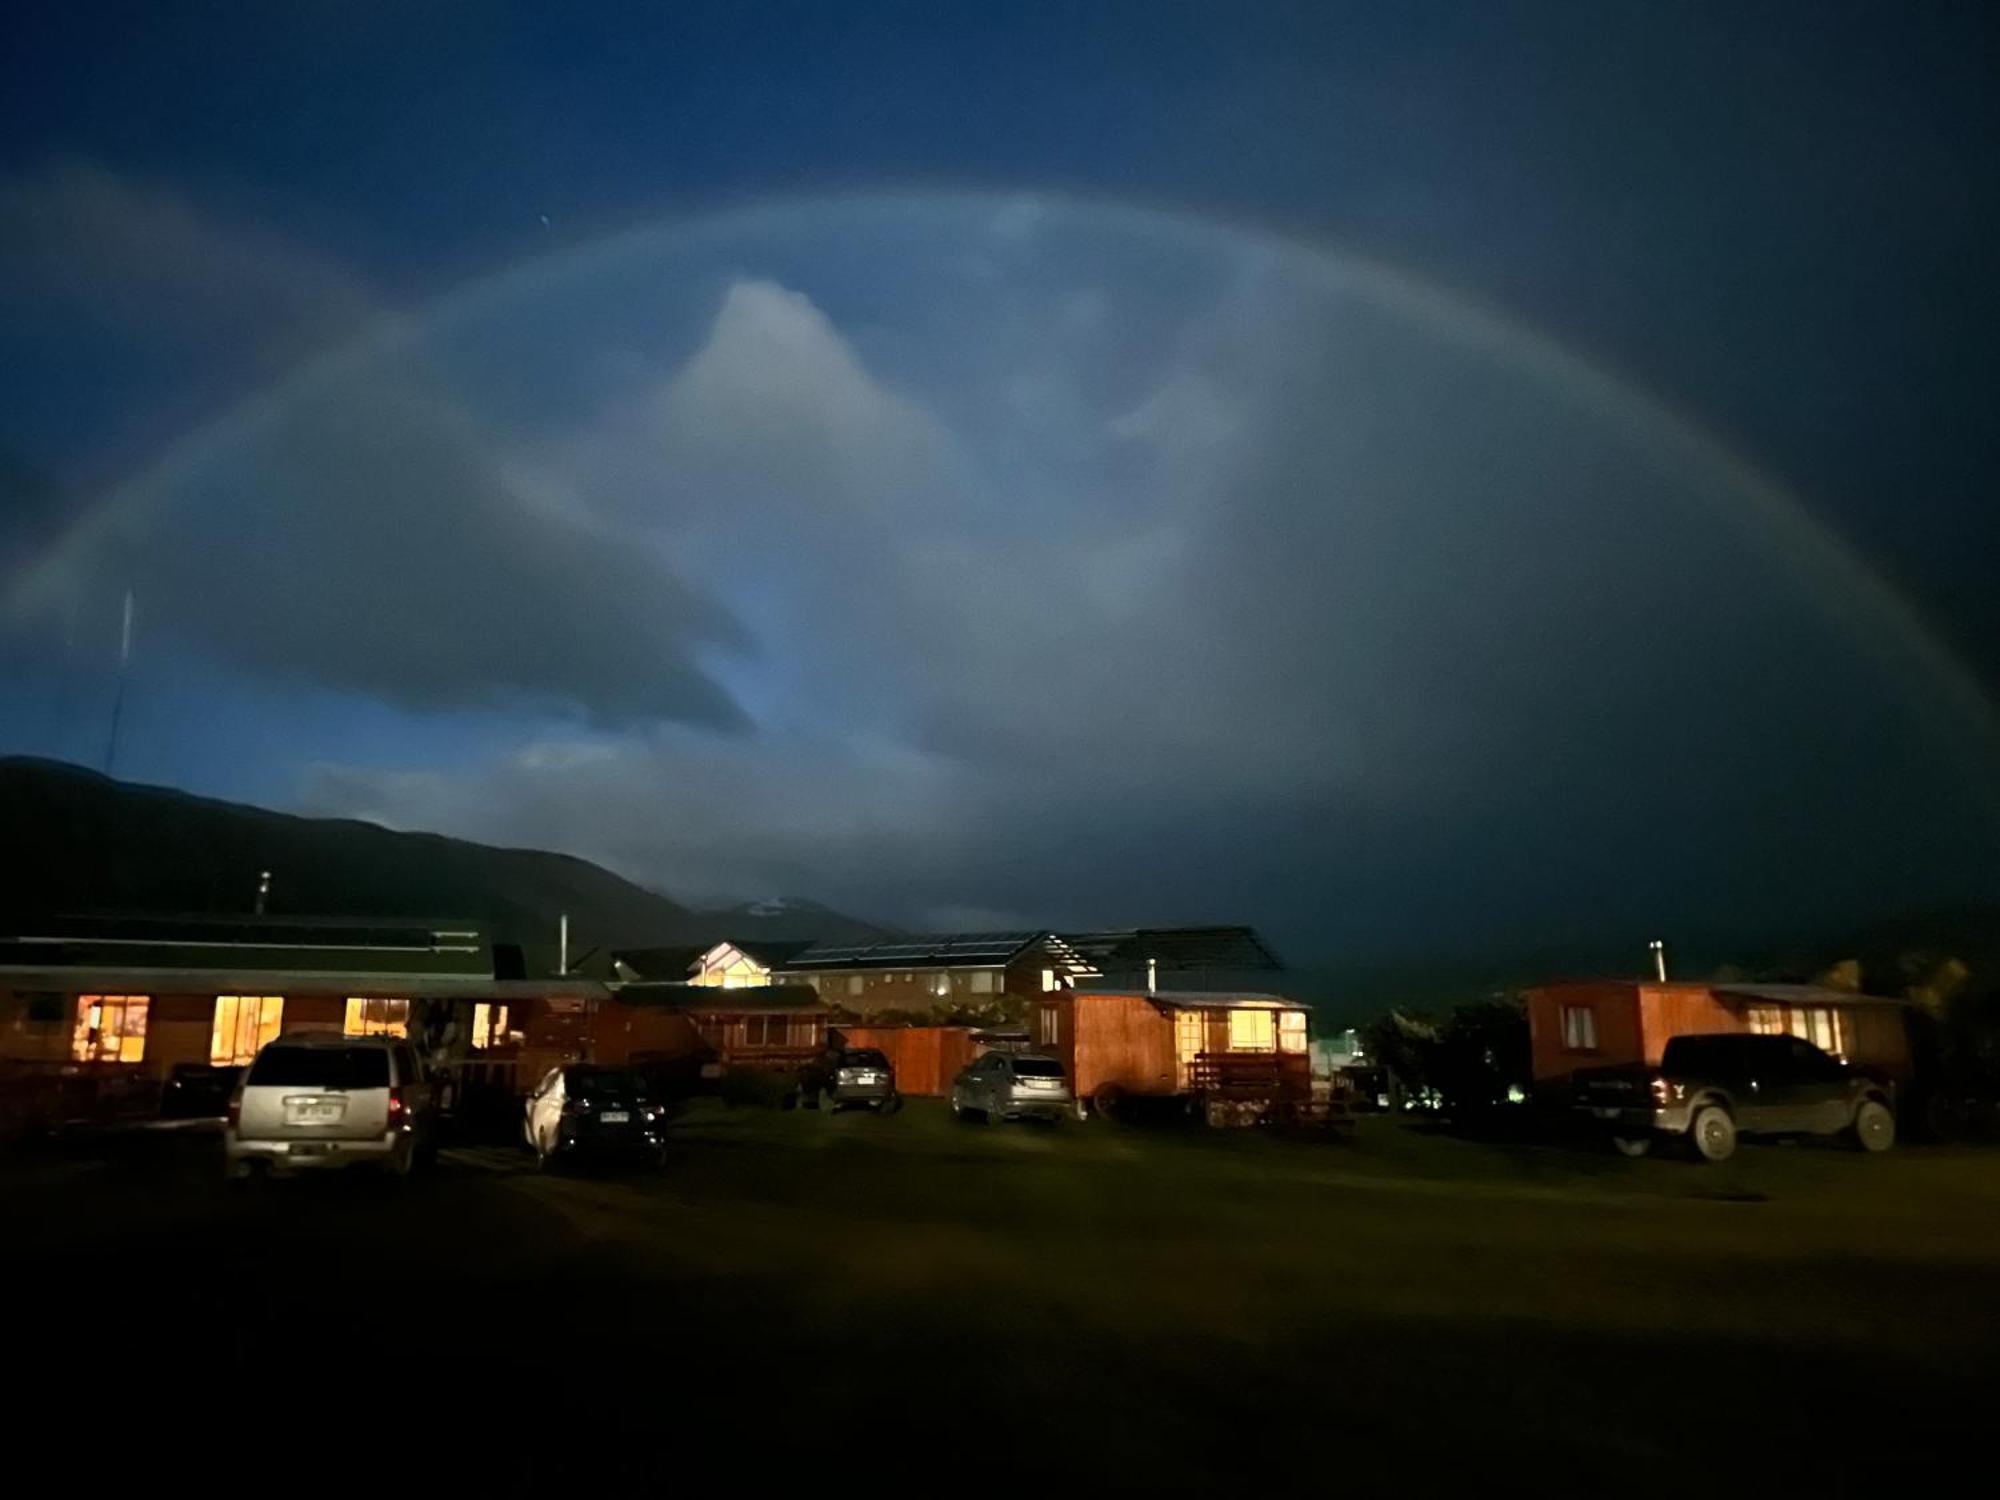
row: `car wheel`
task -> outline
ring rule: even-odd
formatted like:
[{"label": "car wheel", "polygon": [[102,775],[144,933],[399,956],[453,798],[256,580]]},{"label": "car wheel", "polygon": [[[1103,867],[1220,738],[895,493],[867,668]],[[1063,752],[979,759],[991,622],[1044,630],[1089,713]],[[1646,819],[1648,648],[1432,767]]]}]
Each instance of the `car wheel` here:
[{"label": "car wheel", "polygon": [[1105,1121],[1116,1121],[1119,1117],[1124,1103],[1124,1090],[1116,1084],[1107,1083],[1099,1087],[1091,1097],[1092,1113]]},{"label": "car wheel", "polygon": [[1690,1125],[1689,1138],[1697,1154],[1705,1161],[1720,1162],[1733,1154],[1736,1144],[1736,1128],[1729,1112],[1720,1105],[1704,1105],[1696,1111]]},{"label": "car wheel", "polygon": [[1869,1099],[1862,1102],[1856,1110],[1852,1130],[1853,1139],[1859,1149],[1872,1153],[1886,1151],[1895,1143],[1896,1125],[1893,1113],[1879,1100]]},{"label": "car wheel", "polygon": [[823,1114],[830,1117],[839,1111],[840,1105],[837,1095],[830,1089],[823,1089],[819,1096],[819,1108]]},{"label": "car wheel", "polygon": [[1623,1156],[1636,1159],[1646,1156],[1652,1148],[1653,1142],[1651,1135],[1616,1135],[1612,1137],[1612,1145]]},{"label": "car wheel", "polygon": [[878,1106],[878,1112],[883,1115],[892,1115],[901,1111],[903,1101],[899,1093],[891,1093],[882,1100]]},{"label": "car wheel", "polygon": [[996,1126],[1004,1123],[1005,1116],[1002,1110],[990,1104],[980,1113],[984,1123],[990,1126]]}]

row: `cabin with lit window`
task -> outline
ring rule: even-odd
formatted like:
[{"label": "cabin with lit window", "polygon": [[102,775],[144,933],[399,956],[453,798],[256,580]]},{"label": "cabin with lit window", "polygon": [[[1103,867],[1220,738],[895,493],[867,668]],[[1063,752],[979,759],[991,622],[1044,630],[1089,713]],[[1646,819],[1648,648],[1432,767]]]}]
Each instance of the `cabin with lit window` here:
[{"label": "cabin with lit window", "polygon": [[1903,1085],[1913,1077],[1913,1052],[1909,1005],[1902,1001],[1813,985],[1623,981],[1579,981],[1542,986],[1525,992],[1533,1078],[1539,1090],[1561,1096],[1574,1072],[1584,1068],[1641,1063],[1659,1065],[1668,1039],[1682,1035],[1718,1033],[1784,1034],[1799,1037],[1850,1063]]},{"label": "cabin with lit window", "polygon": [[1033,1038],[1037,1049],[1061,1060],[1077,1096],[1099,1114],[1113,1117],[1137,1100],[1180,1100],[1215,1124],[1306,1118],[1314,1109],[1308,1014],[1303,1005],[1271,994],[1198,991],[1104,992],[1078,989],[1043,995],[1035,1007]]},{"label": "cabin with lit window", "polygon": [[774,941],[734,939],[720,942],[702,952],[695,961],[688,976],[688,983],[695,986],[732,989],[765,987],[784,982],[773,978],[774,971],[813,945],[810,941]]},{"label": "cabin with lit window", "polygon": [[306,1031],[410,1037],[436,1066],[468,1070],[466,1078],[508,1089],[526,1037],[552,1010],[571,1006],[580,1018],[604,987],[584,980],[496,978],[496,950],[475,923],[407,923],[290,917],[85,917],[37,920],[20,936],[0,938],[0,1079],[24,1114],[42,1109],[22,1096],[61,1094],[77,1114],[87,1115],[100,1097],[142,1102],[179,1068],[241,1066],[280,1033]]},{"label": "cabin with lit window", "polygon": [[1066,987],[1089,969],[1062,938],[1043,931],[1009,931],[902,938],[861,944],[826,943],[809,946],[772,969],[773,981],[810,985],[827,1005],[848,1016],[905,1015],[993,1008],[1024,1007],[1031,997]]},{"label": "cabin with lit window", "polygon": [[619,986],[596,1011],[591,1038],[591,1060],[604,1065],[647,1067],[714,1081],[736,1067],[786,1072],[802,1065],[826,1047],[829,1010],[809,986],[795,985],[730,988],[682,983],[636,983]]}]

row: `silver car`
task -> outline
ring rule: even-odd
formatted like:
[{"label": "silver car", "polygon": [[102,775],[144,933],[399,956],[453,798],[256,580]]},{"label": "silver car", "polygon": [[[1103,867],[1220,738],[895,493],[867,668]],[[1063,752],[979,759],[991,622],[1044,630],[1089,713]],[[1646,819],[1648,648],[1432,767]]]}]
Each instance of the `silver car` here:
[{"label": "silver car", "polygon": [[1043,1055],[987,1052],[961,1071],[953,1081],[949,1102],[955,1118],[979,1118],[994,1125],[1008,1119],[1032,1119],[1055,1123],[1067,1118],[1074,1111],[1074,1100],[1060,1061]]},{"label": "silver car", "polygon": [[367,1164],[404,1177],[433,1149],[435,1122],[432,1091],[413,1047],[406,1040],[384,1036],[353,1037],[327,1033],[296,1033],[277,1037],[260,1051],[230,1099],[224,1142],[229,1177],[240,1180],[259,1170],[279,1174]]}]

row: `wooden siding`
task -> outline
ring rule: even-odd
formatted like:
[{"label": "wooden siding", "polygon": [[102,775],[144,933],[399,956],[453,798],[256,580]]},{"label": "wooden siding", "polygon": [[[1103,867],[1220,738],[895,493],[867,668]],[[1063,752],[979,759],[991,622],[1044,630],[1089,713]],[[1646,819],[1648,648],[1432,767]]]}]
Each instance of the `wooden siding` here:
[{"label": "wooden siding", "polygon": [[1747,1018],[1741,1009],[1724,1005],[1707,986],[1670,983],[1635,985],[1637,1013],[1642,1033],[1640,1060],[1656,1067],[1662,1060],[1666,1042],[1674,1036],[1747,1032]]},{"label": "wooden siding", "polygon": [[[1660,1064],[1667,1041],[1679,1035],[1748,1033],[1750,1012],[1760,1001],[1718,994],[1706,984],[1616,981],[1552,985],[1526,991],[1533,1075],[1536,1084],[1559,1084],[1580,1068],[1637,1063]],[[1900,1082],[1909,1081],[1913,1067],[1906,1019],[1902,1007],[1873,1000],[1844,1005],[1832,998],[1805,1003],[1838,1010],[1847,1039],[1847,1061],[1875,1069]],[[1574,1051],[1563,1046],[1562,1009],[1571,1005],[1589,1005],[1596,1014],[1598,1045],[1594,1051]],[[1772,1008],[1786,1009],[1785,1002],[1773,1001]]]},{"label": "wooden siding", "polygon": [[[1636,985],[1630,982],[1593,982],[1555,985],[1527,991],[1526,998],[1530,1030],[1532,1074],[1537,1083],[1566,1079],[1576,1069],[1639,1062],[1643,1056]],[[1563,1007],[1584,1006],[1594,1012],[1597,1048],[1579,1051],[1564,1046]]]},{"label": "wooden siding", "polygon": [[[1143,996],[1066,992],[1061,996],[1064,1015],[1065,1064],[1078,1098],[1089,1098],[1108,1085],[1132,1094],[1171,1095],[1181,1092],[1176,1063],[1174,1017]],[[1227,1018],[1222,1021],[1222,1045],[1227,1046]]]},{"label": "wooden siding", "polygon": [[897,1091],[906,1095],[940,1097],[948,1093],[954,1077],[980,1053],[969,1027],[837,1027],[843,1045],[853,1048],[877,1048],[887,1056],[895,1073]]}]

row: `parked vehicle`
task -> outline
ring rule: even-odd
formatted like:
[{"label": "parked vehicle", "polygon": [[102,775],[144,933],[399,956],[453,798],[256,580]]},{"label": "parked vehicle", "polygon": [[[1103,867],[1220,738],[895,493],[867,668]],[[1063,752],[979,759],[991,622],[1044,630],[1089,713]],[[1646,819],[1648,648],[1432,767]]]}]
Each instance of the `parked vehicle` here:
[{"label": "parked vehicle", "polygon": [[817,1107],[828,1115],[850,1105],[863,1106],[884,1114],[895,1112],[901,1105],[892,1064],[880,1049],[836,1047],[817,1055],[801,1069],[799,1076],[800,1101],[809,1107]]},{"label": "parked vehicle", "polygon": [[549,1069],[525,1102],[523,1136],[543,1168],[563,1162],[591,1159],[618,1159],[661,1165],[665,1156],[666,1102],[652,1099],[639,1077],[631,1071],[574,1063]]},{"label": "parked vehicle", "polygon": [[953,1081],[949,1102],[955,1118],[980,1118],[993,1125],[1008,1119],[1030,1119],[1056,1123],[1068,1117],[1075,1109],[1073,1095],[1061,1064],[1054,1058],[1029,1053],[987,1052],[963,1069]]},{"label": "parked vehicle", "polygon": [[187,1063],[174,1066],[163,1088],[160,1112],[162,1118],[175,1120],[222,1119],[226,1117],[230,1100],[245,1071],[240,1065],[217,1066],[198,1063]]},{"label": "parked vehicle", "polygon": [[267,1044],[258,1054],[229,1101],[224,1141],[228,1175],[239,1180],[259,1170],[276,1173],[368,1165],[403,1177],[434,1154],[436,1121],[432,1088],[412,1046],[406,1040],[386,1036],[350,1037],[337,1034],[300,1033],[282,1036]]},{"label": "parked vehicle", "polygon": [[1581,1070],[1574,1077],[1576,1105],[1609,1129],[1615,1146],[1627,1156],[1643,1155],[1658,1138],[1683,1139],[1705,1160],[1720,1161],[1733,1154],[1738,1136],[1843,1136],[1864,1151],[1882,1152],[1894,1144],[1896,1125],[1891,1089],[1879,1080],[1856,1071],[1807,1041],[1789,1035],[1705,1034],[1670,1038],[1659,1067],[1629,1066]]}]

